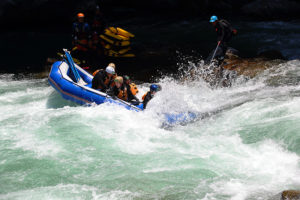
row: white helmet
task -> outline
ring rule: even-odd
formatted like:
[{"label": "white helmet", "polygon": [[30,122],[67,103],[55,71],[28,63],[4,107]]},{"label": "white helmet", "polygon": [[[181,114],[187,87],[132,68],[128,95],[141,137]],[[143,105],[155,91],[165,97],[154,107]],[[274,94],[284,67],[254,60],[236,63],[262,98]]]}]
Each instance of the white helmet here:
[{"label": "white helmet", "polygon": [[115,71],[113,67],[109,66],[107,67],[106,68],[106,72],[110,74],[115,74]]}]

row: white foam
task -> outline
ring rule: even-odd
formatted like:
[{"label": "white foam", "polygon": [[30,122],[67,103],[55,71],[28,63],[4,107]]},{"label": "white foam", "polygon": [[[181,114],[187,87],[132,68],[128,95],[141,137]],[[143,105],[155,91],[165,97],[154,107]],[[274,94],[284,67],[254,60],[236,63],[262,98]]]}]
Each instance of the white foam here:
[{"label": "white foam", "polygon": [[[109,152],[106,159],[119,164],[120,169],[125,166],[127,175],[153,175],[167,173],[181,175],[181,171],[185,172],[194,171],[202,173],[201,170],[210,172],[208,178],[183,173],[182,180],[189,183],[186,188],[204,199],[262,199],[271,194],[275,194],[290,187],[300,186],[299,155],[290,151],[282,136],[287,132],[278,132],[268,129],[277,123],[285,121],[297,122],[300,117],[299,95],[300,87],[296,84],[281,84],[274,86],[269,83],[270,76],[287,78],[289,70],[299,76],[298,61],[294,61],[274,71],[270,71],[248,82],[239,83],[230,88],[211,88],[201,80],[181,83],[170,78],[165,78],[158,81],[163,88],[149,103],[147,109],[143,112],[130,111],[120,106],[105,104],[89,107],[77,107],[63,106],[59,108],[47,108],[47,100],[53,90],[50,86],[25,89],[5,93],[1,100],[12,105],[0,106],[4,114],[0,115],[1,126],[0,131],[1,140],[8,141],[11,149],[21,149],[32,154],[35,159],[49,156],[64,164],[70,164],[83,171],[72,176],[78,182],[90,178],[85,167],[89,165],[101,170],[101,164],[94,164],[102,159],[95,155],[104,148]],[[126,199],[143,197],[139,192],[131,191],[132,187],[124,188],[112,188],[108,190],[100,189],[96,186],[69,185],[35,188],[29,190],[1,195],[2,199],[20,199],[25,196],[29,199],[60,199],[64,198],[113,199]],[[164,113],[175,113],[184,111],[191,111],[211,114],[198,121],[184,126],[176,126],[168,130],[161,128]],[[265,127],[265,137],[252,138],[257,127]],[[139,98],[148,90],[149,85],[145,84],[140,87]],[[124,155],[128,156],[129,162],[122,156],[117,158],[111,157],[109,153]],[[168,193],[167,189],[157,187],[154,193],[163,191]],[[179,187],[170,175],[174,189]],[[96,146],[97,141],[103,146]],[[132,166],[131,162],[139,162]],[[149,187],[154,184],[150,180]],[[156,196],[150,193],[150,197]]]}]

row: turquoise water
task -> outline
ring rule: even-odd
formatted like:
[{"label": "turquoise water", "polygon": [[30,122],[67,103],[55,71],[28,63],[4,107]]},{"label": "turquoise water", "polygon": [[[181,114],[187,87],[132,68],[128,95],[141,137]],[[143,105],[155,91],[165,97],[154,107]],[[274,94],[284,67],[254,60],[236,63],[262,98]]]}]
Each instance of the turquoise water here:
[{"label": "turquoise water", "polygon": [[[238,80],[229,88],[212,88],[202,80],[179,83],[168,77],[160,80],[163,89],[149,104],[148,109],[144,112],[135,112],[111,105],[103,105],[88,107],[82,107],[66,101],[48,84],[47,79],[14,79],[14,75],[6,74],[0,76],[0,199],[204,199],[208,200],[221,199],[271,199],[285,189],[300,189],[300,61],[295,60],[273,68],[256,78],[248,81]],[[163,128],[161,112],[178,112],[187,110],[204,113],[206,117],[189,124]],[[147,89],[147,83],[140,86],[140,97]]]}]

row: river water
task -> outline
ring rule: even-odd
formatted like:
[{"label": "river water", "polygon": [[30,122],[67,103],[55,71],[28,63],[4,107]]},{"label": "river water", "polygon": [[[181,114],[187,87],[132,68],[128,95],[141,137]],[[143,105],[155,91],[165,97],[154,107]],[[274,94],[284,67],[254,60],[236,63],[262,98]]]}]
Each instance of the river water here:
[{"label": "river water", "polygon": [[[213,87],[201,80],[181,82],[167,76],[156,81],[161,84],[163,89],[150,103],[146,111],[142,112],[129,111],[123,108],[105,104],[91,107],[78,106],[65,100],[48,84],[47,79],[17,78],[12,74],[1,74],[0,82],[0,199],[156,199],[230,199],[234,200],[247,199],[273,199],[284,189],[300,189],[300,60],[293,60],[272,68],[252,80],[236,80],[230,88]],[[164,128],[160,113],[169,112],[181,112],[186,110],[204,113],[204,117],[191,123]],[[139,97],[146,91],[149,85],[145,83],[139,86],[140,90]]]}]

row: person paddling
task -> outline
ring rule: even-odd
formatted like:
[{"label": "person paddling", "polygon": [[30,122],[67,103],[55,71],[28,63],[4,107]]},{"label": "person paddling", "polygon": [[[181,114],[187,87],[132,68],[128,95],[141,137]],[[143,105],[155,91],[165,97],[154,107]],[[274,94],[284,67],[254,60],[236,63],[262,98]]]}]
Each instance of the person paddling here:
[{"label": "person paddling", "polygon": [[210,54],[206,61],[208,63],[212,61],[210,60],[216,59],[220,61],[222,61],[223,60],[227,50],[228,46],[228,42],[231,40],[232,36],[237,34],[237,30],[233,28],[231,24],[226,20],[223,19],[219,20],[217,16],[213,16],[210,18],[210,22],[215,29],[215,30],[217,34],[217,39],[218,43],[217,44],[217,48],[212,52]]}]

